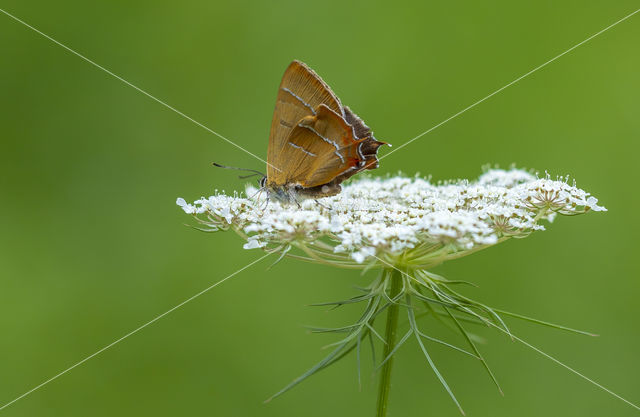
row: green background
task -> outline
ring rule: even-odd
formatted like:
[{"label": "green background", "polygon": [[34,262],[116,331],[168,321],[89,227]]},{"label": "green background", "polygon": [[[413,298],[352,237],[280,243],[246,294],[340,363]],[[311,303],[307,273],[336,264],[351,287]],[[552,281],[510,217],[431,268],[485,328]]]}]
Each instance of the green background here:
[{"label": "green background", "polygon": [[[192,221],[174,203],[179,195],[191,201],[219,189],[244,189],[234,173],[211,168],[211,161],[263,170],[263,164],[0,13],[0,403],[6,403],[260,256],[260,251],[246,251],[235,234],[201,234],[183,225]],[[275,95],[283,70],[294,57],[306,61],[374,130],[378,138],[398,146],[640,7],[633,1],[486,1],[379,2],[105,1],[94,2],[2,0],[1,7],[260,156],[265,157]],[[491,305],[602,334],[594,339],[511,322],[515,332],[632,401],[640,402],[638,240],[638,161],[640,125],[640,13],[383,160],[377,174],[419,171],[438,179],[478,176],[484,163],[509,164],[575,176],[580,186],[597,196],[610,212],[557,220],[547,231],[507,243],[438,268],[448,278],[472,280],[481,287],[465,289],[465,294]],[[328,312],[307,304],[344,298],[373,276],[286,260],[270,270],[264,260],[0,412],[7,416],[373,416],[377,385],[365,364],[362,390],[358,388],[354,356],[343,361],[266,405],[261,402],[322,357],[320,347],[335,340],[331,336],[307,334],[304,325],[342,325],[358,314],[357,308]],[[478,330],[489,342],[481,347],[507,394],[502,399],[478,362],[434,346],[436,361],[470,416],[633,416],[639,412],[494,330]],[[458,416],[457,410],[432,373],[414,341],[397,353],[389,416]]]}]

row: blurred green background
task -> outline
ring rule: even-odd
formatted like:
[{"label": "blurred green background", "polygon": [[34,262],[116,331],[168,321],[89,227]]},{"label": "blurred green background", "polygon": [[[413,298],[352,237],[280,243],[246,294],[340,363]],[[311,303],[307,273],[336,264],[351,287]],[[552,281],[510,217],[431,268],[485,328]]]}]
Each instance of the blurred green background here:
[{"label": "blurred green background", "polygon": [[[201,234],[183,225],[191,221],[174,203],[179,195],[190,201],[217,189],[240,190],[245,186],[233,173],[212,168],[211,161],[263,170],[261,163],[11,19],[0,14],[0,194],[0,403],[4,404],[260,256],[260,251],[243,251],[241,239],[231,234]],[[399,145],[638,8],[636,1],[503,1],[325,2],[151,1],[42,1],[2,0],[1,7],[264,158],[275,97],[283,70],[294,57],[306,61],[374,130],[378,138]],[[611,211],[558,220],[549,229],[437,268],[449,278],[472,280],[481,287],[464,293],[491,305],[598,333],[600,338],[583,337],[512,322],[515,332],[632,401],[640,402],[638,240],[638,161],[640,125],[640,13],[385,159],[376,174],[422,172],[438,179],[478,176],[484,163],[510,164],[573,176]],[[344,298],[373,276],[286,260],[271,270],[265,260],[0,412],[7,416],[331,416],[373,416],[377,385],[367,364],[361,391],[357,385],[355,358],[350,357],[267,405],[261,402],[324,356],[319,347],[336,340],[328,336],[307,334],[303,326],[348,324],[358,309],[327,311],[307,304]],[[507,394],[502,399],[478,363],[435,346],[433,354],[469,416],[633,416],[637,411],[497,332],[479,330],[489,343],[481,347]],[[389,416],[458,416],[458,412],[430,370],[414,341],[398,351]]]}]

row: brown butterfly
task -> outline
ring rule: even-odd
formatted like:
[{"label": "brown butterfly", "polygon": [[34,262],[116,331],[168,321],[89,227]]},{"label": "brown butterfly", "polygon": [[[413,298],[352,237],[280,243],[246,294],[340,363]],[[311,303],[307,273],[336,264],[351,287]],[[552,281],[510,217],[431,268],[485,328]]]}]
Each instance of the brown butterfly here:
[{"label": "brown butterfly", "polygon": [[370,128],[347,107],[342,105],[340,101],[325,82],[304,63],[294,60],[285,71],[278,92],[270,133],[267,157],[267,175],[259,182],[269,195],[283,202],[298,202],[298,197],[307,198],[317,198],[337,195],[341,190],[340,183],[364,169],[374,169],[378,167],[377,150],[380,146],[386,144],[375,139]]}]

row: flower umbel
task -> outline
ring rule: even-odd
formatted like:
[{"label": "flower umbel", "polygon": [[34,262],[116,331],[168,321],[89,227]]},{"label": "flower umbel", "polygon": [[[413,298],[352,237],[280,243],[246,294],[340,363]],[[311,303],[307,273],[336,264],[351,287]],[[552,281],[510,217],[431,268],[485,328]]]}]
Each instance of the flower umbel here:
[{"label": "flower umbel", "polygon": [[[574,330],[494,309],[465,297],[452,288],[461,282],[448,280],[430,271],[443,262],[473,253],[513,237],[521,238],[542,229],[558,215],[574,215],[594,211],[606,211],[593,196],[563,178],[538,177],[527,171],[490,169],[474,181],[458,180],[434,184],[423,178],[391,177],[384,179],[362,178],[352,182],[337,196],[285,205],[275,201],[265,202],[263,194],[252,188],[246,191],[248,197],[220,194],[197,200],[191,205],[180,197],[176,202],[187,213],[193,215],[204,231],[233,230],[246,240],[245,249],[256,248],[307,261],[354,269],[383,269],[378,278],[354,298],[322,305],[365,304],[365,309],[359,321],[351,325],[335,329],[315,329],[315,331],[347,334],[327,357],[277,394],[281,394],[317,371],[325,368],[355,349],[359,353],[362,340],[377,337],[383,340],[385,353],[381,363],[382,370],[379,415],[383,415],[386,404],[391,363],[396,350],[411,336],[415,337],[429,364],[446,390],[459,407],[458,402],[431,358],[425,341],[439,343],[480,360],[496,385],[496,380],[463,324],[484,324],[511,334],[501,315],[513,317],[570,331]],[[449,323],[463,335],[469,346],[469,351],[432,337],[419,328],[418,319],[430,316]],[[399,308],[406,309],[409,327],[399,341],[394,340]],[[384,339],[374,328],[375,319],[387,310],[387,333]]]},{"label": "flower umbel", "polygon": [[[205,230],[214,231],[232,229],[248,240],[244,249],[262,248],[280,251],[298,247],[306,260],[356,268],[368,268],[375,265],[385,267],[378,257],[398,266],[398,261],[411,268],[428,269],[446,260],[460,257],[512,237],[524,237],[536,230],[545,230],[542,221],[552,220],[556,213],[566,215],[582,214],[590,210],[599,211],[607,210],[597,204],[597,199],[563,179],[537,178],[525,170],[493,170],[486,172],[475,181],[459,180],[435,185],[422,178],[393,177],[385,179],[360,179],[346,186],[341,194],[318,202],[310,200],[300,202],[300,207],[294,204],[284,205],[276,201],[262,203],[256,199],[220,194],[197,200],[192,205],[179,198],[177,202],[186,213],[194,214]],[[247,195],[256,195],[255,189],[248,189]]]}]

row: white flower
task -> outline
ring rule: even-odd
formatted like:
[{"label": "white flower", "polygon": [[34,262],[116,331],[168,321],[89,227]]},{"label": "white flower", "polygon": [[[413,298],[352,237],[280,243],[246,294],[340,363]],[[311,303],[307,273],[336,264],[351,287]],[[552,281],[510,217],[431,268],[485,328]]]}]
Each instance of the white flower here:
[{"label": "white flower", "polygon": [[267,244],[263,242],[261,242],[255,238],[249,238],[248,242],[243,245],[244,250],[245,249],[253,249],[263,247]]},{"label": "white flower", "polygon": [[502,169],[490,169],[478,178],[478,184],[483,185],[492,185],[501,187],[510,188],[519,184],[536,180],[536,176],[527,171],[516,169],[512,169],[507,171]]},{"label": "white flower", "polygon": [[[524,237],[537,230],[544,230],[543,220],[552,221],[557,214],[571,215],[594,211],[605,211],[594,197],[563,179],[538,178],[526,171],[493,169],[487,171],[475,181],[460,180],[435,184],[420,178],[392,177],[385,179],[361,178],[346,185],[340,195],[322,199],[320,203],[308,199],[297,204],[284,205],[274,200],[268,202],[255,198],[245,198],[220,194],[188,204],[181,197],[176,202],[187,213],[196,215],[198,220],[212,230],[233,229],[247,239],[246,249],[288,250],[292,246],[300,248],[308,259],[323,262],[332,262],[352,267],[384,257],[396,261],[401,257],[408,266],[425,268],[497,243],[509,237]],[[257,189],[247,189],[247,196],[257,196]]]},{"label": "white flower", "polygon": [[[205,208],[201,206],[197,208],[194,205],[186,203],[186,201],[182,198],[177,198],[176,203],[179,206],[183,209],[185,213],[190,214],[198,214],[203,213],[205,212]],[[200,201],[196,202],[197,203]]]}]

